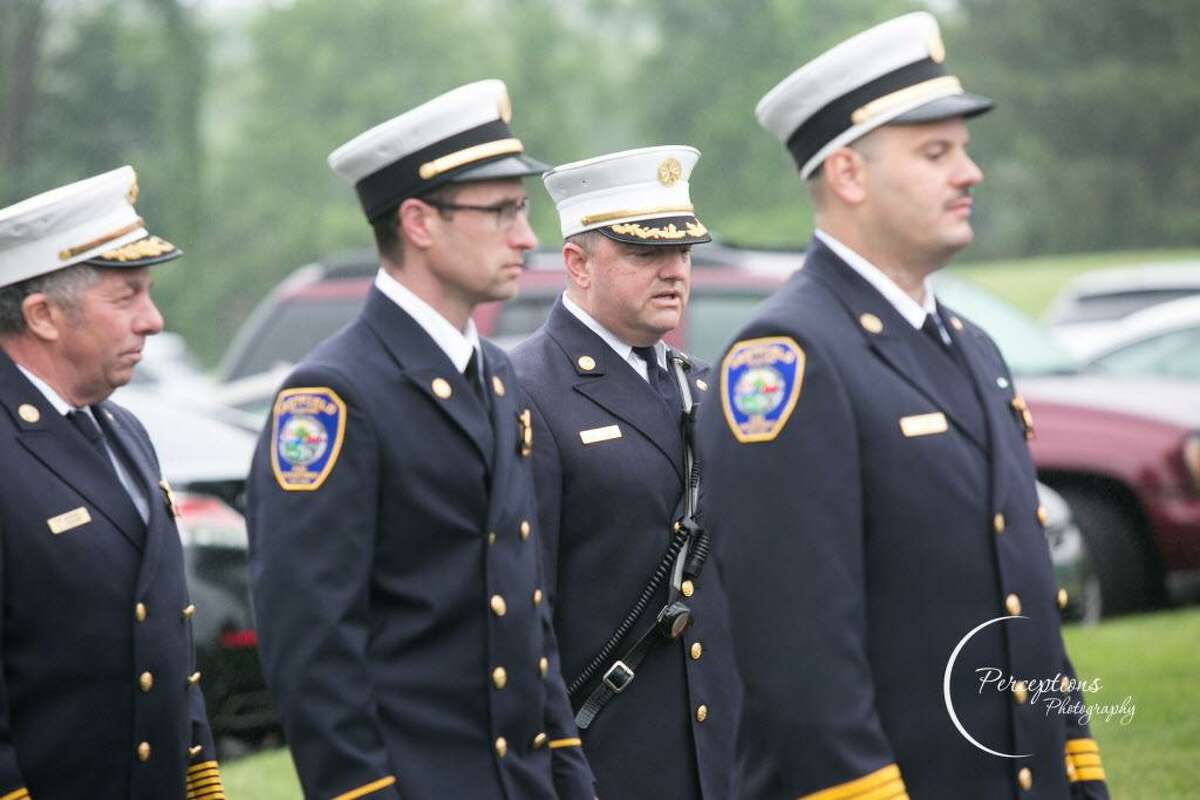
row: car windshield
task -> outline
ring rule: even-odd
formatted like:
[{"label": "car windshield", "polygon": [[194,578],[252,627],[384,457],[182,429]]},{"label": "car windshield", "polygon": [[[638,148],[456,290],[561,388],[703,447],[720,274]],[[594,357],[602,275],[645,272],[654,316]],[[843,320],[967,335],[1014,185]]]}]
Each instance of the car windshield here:
[{"label": "car windshield", "polygon": [[1116,375],[1140,375],[1179,379],[1200,380],[1200,328],[1194,327],[1179,330],[1135,342],[1097,357],[1088,368]]},{"label": "car windshield", "polygon": [[1055,324],[1111,321],[1121,319],[1133,313],[1155,305],[1195,295],[1197,290],[1193,288],[1180,288],[1178,289],[1144,289],[1079,296],[1059,310],[1053,320]]},{"label": "car windshield", "polygon": [[270,318],[259,328],[257,336],[247,346],[226,376],[227,381],[267,371],[281,363],[296,364],[315,347],[353,319],[364,304],[364,296],[345,297],[295,297],[278,305]]},{"label": "car windshield", "polygon": [[1035,320],[967,280],[939,272],[934,281],[937,299],[983,328],[995,341],[1014,375],[1032,376],[1077,372],[1078,366],[1074,359],[1054,343],[1048,332]]}]

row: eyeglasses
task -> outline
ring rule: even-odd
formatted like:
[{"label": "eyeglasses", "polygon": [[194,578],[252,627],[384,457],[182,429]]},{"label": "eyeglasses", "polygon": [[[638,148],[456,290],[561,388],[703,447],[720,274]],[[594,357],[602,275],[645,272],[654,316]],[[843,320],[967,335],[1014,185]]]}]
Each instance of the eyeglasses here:
[{"label": "eyeglasses", "polygon": [[527,196],[517,200],[508,200],[492,205],[475,205],[444,202],[426,199],[423,202],[440,210],[447,211],[457,211],[461,210],[483,212],[495,215],[497,230],[507,230],[512,228],[519,217],[528,220],[530,200]]}]

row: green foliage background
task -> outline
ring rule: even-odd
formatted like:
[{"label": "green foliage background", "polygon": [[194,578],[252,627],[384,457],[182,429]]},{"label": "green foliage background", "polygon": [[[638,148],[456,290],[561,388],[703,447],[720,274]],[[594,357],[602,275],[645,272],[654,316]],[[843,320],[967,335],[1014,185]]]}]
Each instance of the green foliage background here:
[{"label": "green foliage background", "polygon": [[[138,207],[151,226],[186,249],[187,258],[157,271],[158,297],[169,321],[210,364],[220,355],[241,320],[272,285],[297,266],[340,249],[371,242],[351,191],[326,167],[326,154],[354,134],[456,85],[489,76],[505,79],[514,101],[514,126],[531,154],[553,163],[649,144],[688,143],[705,153],[693,177],[693,197],[708,226],[725,239],[748,244],[801,245],[808,237],[809,211],[785,150],[752,118],[756,100],[790,71],[846,35],[925,4],[912,0],[270,0],[215,14],[216,0],[4,0],[0,5],[0,205],[129,162],[138,169],[143,192]],[[977,241],[970,258],[1008,258],[1073,252],[1197,245],[1200,236],[1200,127],[1193,124],[1200,107],[1200,5],[1191,0],[1022,2],[1018,0],[942,0],[936,3],[952,67],[970,89],[996,98],[998,109],[972,126],[974,153],[987,174],[976,204]],[[545,244],[559,241],[550,200],[535,190],[535,228]]]}]

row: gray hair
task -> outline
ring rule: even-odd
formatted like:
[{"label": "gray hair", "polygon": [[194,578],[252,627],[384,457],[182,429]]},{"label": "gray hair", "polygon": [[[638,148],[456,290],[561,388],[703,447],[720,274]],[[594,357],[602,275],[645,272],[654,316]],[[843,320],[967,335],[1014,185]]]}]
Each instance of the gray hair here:
[{"label": "gray hair", "polygon": [[27,328],[22,307],[25,298],[37,293],[45,294],[53,303],[71,315],[77,312],[83,293],[99,280],[99,271],[92,265],[81,263],[0,288],[0,336],[10,336],[23,334]]},{"label": "gray hair", "polygon": [[594,252],[600,238],[604,236],[599,230],[593,229],[575,234],[566,238],[565,241],[577,245],[584,253],[590,257]]}]

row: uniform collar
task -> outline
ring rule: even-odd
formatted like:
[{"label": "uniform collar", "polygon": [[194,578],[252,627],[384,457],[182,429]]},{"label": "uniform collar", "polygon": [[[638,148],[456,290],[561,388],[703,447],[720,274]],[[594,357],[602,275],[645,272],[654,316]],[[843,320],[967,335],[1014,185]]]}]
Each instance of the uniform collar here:
[{"label": "uniform collar", "polygon": [[58,413],[65,416],[69,412],[77,409],[65,400],[47,383],[24,366],[18,363],[14,363],[23,375],[39,390]]},{"label": "uniform collar", "polygon": [[814,236],[879,292],[896,310],[900,315],[916,329],[921,329],[927,316],[931,314],[938,320],[936,300],[930,278],[926,278],[924,283],[925,293],[925,300],[923,304],[919,304],[890,278],[866,259],[826,232],[816,228]]},{"label": "uniform collar", "polygon": [[[598,336],[623,360],[630,364],[644,379],[648,378],[645,362],[633,352],[632,346],[619,338],[579,306],[564,292],[561,299],[564,308]],[[660,367],[667,368],[666,345],[660,339],[653,347]]]},{"label": "uniform collar", "polygon": [[479,335],[473,319],[469,318],[464,332],[460,331],[436,310],[381,268],[376,275],[375,285],[382,293],[403,310],[426,332],[446,355],[460,373],[465,369],[473,351],[480,349]]}]

